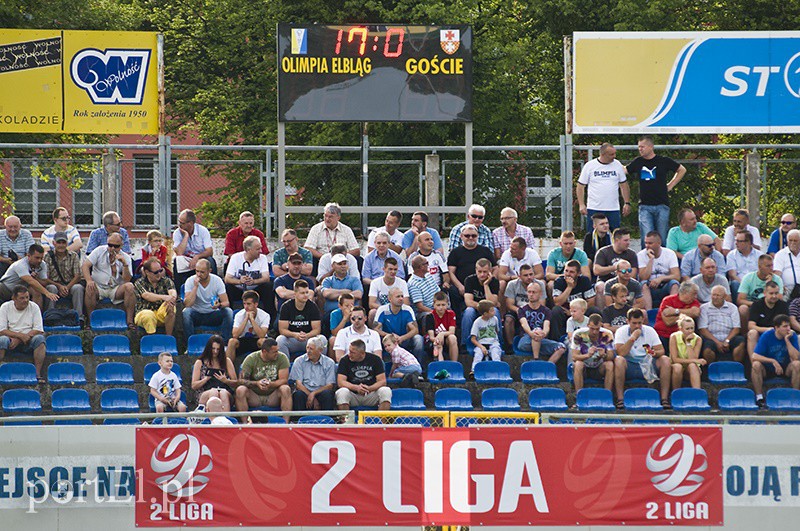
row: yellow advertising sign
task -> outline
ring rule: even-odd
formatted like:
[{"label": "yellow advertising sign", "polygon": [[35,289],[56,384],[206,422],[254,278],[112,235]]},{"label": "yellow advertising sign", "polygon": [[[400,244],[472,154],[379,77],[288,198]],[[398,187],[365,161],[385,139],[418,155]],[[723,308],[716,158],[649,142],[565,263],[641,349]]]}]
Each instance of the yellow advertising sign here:
[{"label": "yellow advertising sign", "polygon": [[0,132],[37,133],[150,134],[157,134],[159,122],[158,68],[158,34],[153,32],[122,32],[0,29]]}]

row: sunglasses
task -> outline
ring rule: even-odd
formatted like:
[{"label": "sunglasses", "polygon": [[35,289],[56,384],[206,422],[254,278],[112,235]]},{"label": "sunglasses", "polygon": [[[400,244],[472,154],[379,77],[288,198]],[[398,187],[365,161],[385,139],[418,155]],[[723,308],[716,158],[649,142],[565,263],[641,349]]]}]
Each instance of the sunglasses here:
[{"label": "sunglasses", "polygon": [[707,248],[713,248],[714,246],[714,244],[698,244],[700,245]]},{"label": "sunglasses", "polygon": [[64,217],[60,217],[57,219],[64,221],[66,221],[70,219],[70,216],[62,216]]},{"label": "sunglasses", "polygon": [[160,274],[164,272],[164,269],[162,268],[155,271],[148,271],[151,273],[155,275]]},{"label": "sunglasses", "polygon": [[106,245],[110,248],[113,248],[118,249],[122,246],[119,244],[113,244],[109,243]]},{"label": "sunglasses", "polygon": [[469,216],[475,219],[484,219],[484,215],[469,214],[471,215]]},{"label": "sunglasses", "polygon": [[359,321],[364,319],[364,317],[362,316],[351,316],[351,321]]},{"label": "sunglasses", "polygon": [[619,269],[618,272],[624,274],[632,273],[632,268],[629,268],[625,269]]},{"label": "sunglasses", "polygon": [[478,236],[474,234],[463,234],[462,237],[469,239],[477,238]]},{"label": "sunglasses", "polygon": [[791,225],[797,223],[794,221],[781,221],[781,224],[786,225]]}]

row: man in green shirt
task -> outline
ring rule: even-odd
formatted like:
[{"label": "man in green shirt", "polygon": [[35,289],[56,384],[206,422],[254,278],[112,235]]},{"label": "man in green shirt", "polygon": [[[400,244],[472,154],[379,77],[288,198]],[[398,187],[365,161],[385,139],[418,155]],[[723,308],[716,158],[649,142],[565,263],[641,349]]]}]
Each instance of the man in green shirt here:
[{"label": "man in green shirt", "polygon": [[[236,406],[238,411],[247,411],[251,408],[267,406],[273,408],[279,406],[282,411],[292,411],[292,396],[291,389],[288,384],[289,370],[289,360],[283,353],[279,352],[277,342],[271,338],[266,338],[262,344],[261,350],[250,353],[241,365],[239,385],[235,394]],[[291,417],[285,416],[287,423]]]},{"label": "man in green shirt", "polygon": [[679,213],[679,226],[670,228],[667,239],[666,247],[676,252],[679,259],[682,259],[685,253],[697,247],[697,240],[700,235],[707,234],[713,239],[715,248],[721,251],[721,241],[714,232],[703,223],[697,221],[697,217],[694,211],[689,208],[684,208]]}]

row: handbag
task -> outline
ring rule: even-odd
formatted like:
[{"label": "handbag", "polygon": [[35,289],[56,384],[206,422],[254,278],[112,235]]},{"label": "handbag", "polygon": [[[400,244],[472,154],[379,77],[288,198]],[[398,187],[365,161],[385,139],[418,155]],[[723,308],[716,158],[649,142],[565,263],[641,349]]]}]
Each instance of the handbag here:
[{"label": "handbag", "polygon": [[792,270],[794,281],[794,286],[789,296],[790,301],[800,297],[800,284],[798,284],[797,279],[796,272],[793,263],[791,250],[789,250],[789,255],[790,263]]}]

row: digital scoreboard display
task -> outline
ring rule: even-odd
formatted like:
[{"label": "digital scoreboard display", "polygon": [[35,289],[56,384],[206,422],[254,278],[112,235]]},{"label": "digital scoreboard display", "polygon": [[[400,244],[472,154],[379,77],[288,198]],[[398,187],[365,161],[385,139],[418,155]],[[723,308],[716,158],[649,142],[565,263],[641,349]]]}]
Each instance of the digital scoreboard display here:
[{"label": "digital scoreboard display", "polygon": [[349,122],[472,122],[472,29],[468,26],[346,25],[339,26],[287,24],[281,22],[278,26],[278,120],[284,122],[309,122],[324,121]]}]

